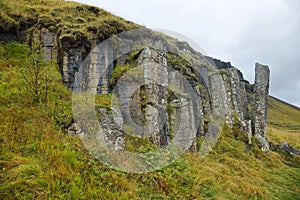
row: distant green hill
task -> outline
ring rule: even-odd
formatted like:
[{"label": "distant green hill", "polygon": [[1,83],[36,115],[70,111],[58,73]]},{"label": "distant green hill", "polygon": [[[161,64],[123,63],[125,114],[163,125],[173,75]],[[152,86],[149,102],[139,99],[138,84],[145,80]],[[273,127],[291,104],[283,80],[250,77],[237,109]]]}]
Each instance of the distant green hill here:
[{"label": "distant green hill", "polygon": [[300,130],[300,108],[298,108],[294,106],[284,102],[276,98],[270,96],[269,101],[269,112],[268,121],[271,126],[274,127],[290,131],[295,131]]},{"label": "distant green hill", "polygon": [[271,96],[269,99],[268,122],[269,127],[268,136],[269,139],[279,143],[286,141],[291,144],[300,149],[300,109],[295,106],[291,105]]}]

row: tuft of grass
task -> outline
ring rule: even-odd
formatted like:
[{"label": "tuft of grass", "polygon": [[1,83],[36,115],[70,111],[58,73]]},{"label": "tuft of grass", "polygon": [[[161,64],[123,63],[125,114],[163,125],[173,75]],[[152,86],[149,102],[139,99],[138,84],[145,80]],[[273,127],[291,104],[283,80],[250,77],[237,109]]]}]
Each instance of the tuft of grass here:
[{"label": "tuft of grass", "polygon": [[97,94],[95,97],[95,104],[96,108],[101,108],[110,109],[112,102],[112,96],[110,93],[109,95]]},{"label": "tuft of grass", "polygon": [[174,69],[180,71],[183,75],[189,79],[198,80],[198,78],[193,69],[191,63],[180,56],[169,52],[166,57],[167,59],[168,65]]},{"label": "tuft of grass", "polygon": [[130,65],[126,64],[127,65],[121,66],[117,65],[114,69],[112,73],[112,75],[109,81],[110,81],[110,84],[112,88],[116,85],[119,80],[126,72],[130,71],[133,67],[134,66]]}]

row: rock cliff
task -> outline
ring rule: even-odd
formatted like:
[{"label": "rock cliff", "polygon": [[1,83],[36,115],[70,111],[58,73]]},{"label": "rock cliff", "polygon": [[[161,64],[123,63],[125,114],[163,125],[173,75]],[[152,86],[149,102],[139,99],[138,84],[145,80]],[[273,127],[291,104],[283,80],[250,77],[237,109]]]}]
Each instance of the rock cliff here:
[{"label": "rock cliff", "polygon": [[[269,91],[269,80],[270,72],[267,66],[256,64],[254,86],[244,79],[242,73],[230,64],[202,55],[191,48],[188,44],[144,28],[133,33],[121,32],[139,27],[122,19],[122,24],[117,20],[104,23],[99,27],[86,26],[87,35],[69,29],[54,21],[49,26],[49,21],[44,22],[42,16],[35,16],[34,20],[22,23],[18,27],[6,28],[1,27],[0,32],[2,42],[17,40],[31,44],[35,38],[39,39],[45,55],[45,59],[56,59],[61,70],[64,85],[70,89],[79,88],[84,92],[90,92],[94,94],[114,94],[119,100],[118,104],[112,106],[113,113],[118,113],[116,124],[114,115],[107,114],[102,108],[98,112],[101,124],[105,130],[107,141],[116,151],[124,151],[126,144],[126,129],[131,128],[135,137],[150,137],[153,144],[162,148],[170,144],[172,140],[181,141],[182,148],[197,152],[197,139],[207,135],[211,140],[205,142],[213,147],[225,123],[232,129],[238,128],[247,138],[246,143],[252,144],[253,134],[264,152],[269,150],[266,133],[267,119],[267,102]],[[89,13],[95,17],[99,17],[102,10],[97,8],[75,6],[68,9]],[[116,70],[127,67],[131,68],[128,72],[123,70],[120,77],[112,77]],[[60,11],[52,12],[51,15],[54,20]],[[74,133],[77,126],[73,125],[71,129]],[[115,84],[111,84],[113,78],[117,79]],[[113,36],[108,42],[104,39]],[[76,23],[80,24],[79,18]]]}]

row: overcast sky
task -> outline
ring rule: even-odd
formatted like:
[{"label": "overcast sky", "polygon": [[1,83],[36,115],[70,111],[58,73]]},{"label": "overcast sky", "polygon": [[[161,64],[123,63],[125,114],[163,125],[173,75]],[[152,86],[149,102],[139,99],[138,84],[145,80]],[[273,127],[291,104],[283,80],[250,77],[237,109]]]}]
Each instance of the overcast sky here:
[{"label": "overcast sky", "polygon": [[271,70],[271,95],[300,107],[300,0],[180,0],[76,0],[76,1],[100,7],[126,19],[145,26],[156,29],[165,29],[177,32],[188,37],[194,41],[205,51],[207,55],[226,61],[230,61],[233,65],[239,68],[251,83],[254,79],[254,68],[255,62],[269,65]]}]

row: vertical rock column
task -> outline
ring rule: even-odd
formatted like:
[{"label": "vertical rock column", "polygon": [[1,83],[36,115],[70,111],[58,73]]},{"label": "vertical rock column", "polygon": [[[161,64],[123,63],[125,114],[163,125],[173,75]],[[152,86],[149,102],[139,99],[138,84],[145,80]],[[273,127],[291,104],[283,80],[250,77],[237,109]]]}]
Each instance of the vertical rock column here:
[{"label": "vertical rock column", "polygon": [[239,126],[242,132],[243,131],[248,137],[248,143],[252,145],[252,133],[251,122],[249,113],[248,108],[248,104],[247,95],[245,87],[245,83],[241,81],[238,72],[239,71],[235,68],[232,68],[228,69],[230,77],[230,82],[232,94],[231,92],[231,98],[233,102],[234,110],[239,122]]},{"label": "vertical rock column", "polygon": [[224,86],[225,91],[224,96],[224,107],[226,111],[225,120],[227,125],[232,129],[233,129],[234,123],[234,105],[231,103],[232,93],[230,82],[230,78],[227,73],[225,74],[219,75],[222,77],[223,81],[223,82],[221,81],[217,84],[222,84],[218,86],[218,88],[222,88],[223,84]]},{"label": "vertical rock column", "polygon": [[165,58],[149,48],[145,48],[140,57],[139,58],[139,62],[143,70],[144,75],[145,91],[145,95],[147,100],[146,119],[146,125],[148,134],[152,135],[152,139],[153,143],[159,147],[164,146],[168,144],[168,127],[166,127],[167,117],[166,112],[162,110],[166,105],[168,93],[168,71],[165,64],[166,64]]},{"label": "vertical rock column", "polygon": [[114,56],[114,49],[108,45],[105,45],[100,51],[100,55],[103,54],[102,58],[102,62],[101,59],[97,62],[101,61],[103,65],[104,63],[104,67],[101,68],[100,75],[100,79],[98,85],[98,91],[96,92],[103,94],[108,94],[112,91],[111,90],[109,83],[109,80],[111,76],[112,72],[114,68],[114,62],[113,64]]},{"label": "vertical rock column", "polygon": [[227,124],[232,128],[234,123],[234,111],[233,106],[231,102],[231,98],[230,85],[228,78],[226,75],[222,75],[218,73],[214,73],[216,74],[212,74],[209,78],[211,90],[211,100],[212,104],[211,105],[213,113],[217,116],[225,117],[223,118],[225,119]]},{"label": "vertical rock column", "polygon": [[255,87],[254,94],[255,92],[254,111],[253,115],[254,117],[254,126],[255,136],[258,141],[258,144],[262,150],[262,151],[266,152],[269,151],[269,145],[266,139],[267,117],[268,102],[269,88],[269,83],[270,71],[268,66],[265,66],[258,63],[256,63],[255,74]]},{"label": "vertical rock column", "polygon": [[248,105],[247,96],[245,88],[245,83],[241,82],[238,74],[238,70],[235,68],[230,68],[229,70],[230,78],[230,82],[232,94],[232,99],[236,114],[239,121],[243,121],[247,119],[249,119],[248,109]]}]

